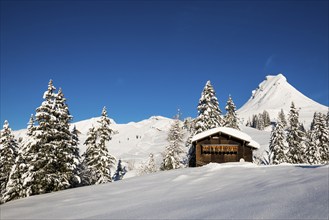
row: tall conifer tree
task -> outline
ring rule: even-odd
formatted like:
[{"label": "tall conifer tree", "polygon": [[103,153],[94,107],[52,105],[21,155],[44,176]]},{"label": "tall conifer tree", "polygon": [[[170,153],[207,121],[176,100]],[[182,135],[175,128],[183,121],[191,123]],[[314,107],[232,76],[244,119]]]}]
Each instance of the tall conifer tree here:
[{"label": "tall conifer tree", "polygon": [[224,122],[222,117],[222,113],[219,107],[218,99],[217,99],[215,91],[210,81],[207,81],[207,82],[202,92],[197,109],[198,109],[198,116],[195,121],[195,128],[196,134],[200,133],[204,131],[224,125]]},{"label": "tall conifer tree", "polygon": [[227,127],[229,127],[240,130],[238,124],[238,118],[236,112],[236,107],[231,97],[230,95],[225,108],[226,110],[226,114],[224,118],[226,128]]},{"label": "tall conifer tree", "polygon": [[[69,130],[69,123],[72,117],[69,113],[64,96],[61,90],[56,95],[52,80],[49,81],[47,92],[46,91],[43,96],[44,100],[39,108],[37,108],[35,117],[36,119],[37,125],[32,129],[28,139],[24,145],[20,160],[24,162],[24,166],[28,171],[22,174],[23,188],[23,196],[39,194],[56,191],[68,188],[80,181],[76,171],[79,160],[73,153],[76,149],[76,147],[72,146],[72,136]],[[20,169],[20,164],[15,168]]]},{"label": "tall conifer tree", "polygon": [[[6,186],[9,180],[9,176],[13,167],[15,163],[16,158],[18,155],[18,151],[19,147],[17,141],[12,133],[11,129],[7,120],[4,123],[3,128],[0,132],[0,188],[1,186],[0,191],[1,197],[6,193]],[[0,198],[0,203],[2,203],[3,199],[3,198]]]},{"label": "tall conifer tree", "polygon": [[299,115],[299,114],[293,102],[292,101],[291,108],[289,114],[289,123],[287,139],[289,149],[287,153],[288,159],[289,162],[294,164],[301,163],[305,162],[304,154],[305,150],[305,136],[304,132],[300,130]]},{"label": "tall conifer tree", "polygon": [[183,137],[182,130],[180,126],[179,113],[178,113],[175,118],[174,122],[170,128],[167,140],[168,140],[169,144],[165,149],[163,153],[163,160],[160,169],[162,170],[166,170],[177,169],[183,167],[183,160],[182,155],[184,152],[182,145],[183,145]]},{"label": "tall conifer tree", "polygon": [[271,162],[273,164],[278,164],[283,163],[288,161],[287,158],[286,154],[287,152],[287,146],[284,128],[284,124],[279,120],[278,121],[271,133],[270,144],[269,146]]},{"label": "tall conifer tree", "polygon": [[110,153],[109,155],[108,149],[106,145],[109,140],[111,140],[111,135],[113,134],[113,130],[110,127],[110,119],[108,118],[105,106],[102,111],[102,115],[100,121],[97,122],[101,125],[96,129],[92,127],[89,131],[88,137],[84,143],[87,147],[84,157],[83,165],[84,171],[84,178],[85,182],[90,185],[95,184],[100,184],[110,182],[112,182],[111,169],[114,165],[116,160]]},{"label": "tall conifer tree", "polygon": [[308,150],[306,151],[307,159],[308,157],[310,163],[313,164],[321,163],[322,164],[328,164],[329,162],[329,129],[326,125],[326,115],[325,115],[321,113],[315,113],[314,116],[312,124],[312,129],[310,132],[310,142]]}]

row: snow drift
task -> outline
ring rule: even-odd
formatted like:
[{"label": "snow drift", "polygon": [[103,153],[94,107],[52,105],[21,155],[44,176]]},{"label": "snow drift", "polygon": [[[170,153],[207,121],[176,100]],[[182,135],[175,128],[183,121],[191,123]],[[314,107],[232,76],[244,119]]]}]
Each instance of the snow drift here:
[{"label": "snow drift", "polygon": [[9,202],[1,205],[1,219],[328,219],[329,206],[328,197],[328,176],[329,166],[286,165],[274,166],[259,166],[249,163],[227,163],[225,164],[209,164],[203,167],[191,168],[169,171],[165,171],[139,177],[131,178],[113,183],[84,187],[30,197]]}]

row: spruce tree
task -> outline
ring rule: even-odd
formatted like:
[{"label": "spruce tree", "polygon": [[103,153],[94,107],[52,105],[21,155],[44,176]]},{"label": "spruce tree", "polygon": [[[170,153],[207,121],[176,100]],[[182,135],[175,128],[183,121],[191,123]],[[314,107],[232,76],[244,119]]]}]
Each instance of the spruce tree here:
[{"label": "spruce tree", "polygon": [[184,151],[182,147],[183,143],[183,136],[182,131],[180,126],[179,113],[175,118],[174,122],[171,127],[169,131],[167,139],[169,143],[169,144],[165,149],[163,153],[163,160],[160,169],[162,170],[166,170],[177,169],[183,167],[183,159],[182,155]]},{"label": "spruce tree", "polygon": [[47,91],[43,95],[44,100],[39,108],[37,108],[35,117],[37,124],[31,132],[28,139],[24,145],[24,152],[22,152],[22,159],[25,163],[28,171],[22,175],[24,186],[24,196],[39,194],[56,191],[68,188],[80,181],[77,172],[77,165],[79,162],[79,158],[75,156],[73,152],[77,151],[76,147],[72,146],[72,136],[69,130],[69,123],[72,117],[69,113],[65,98],[61,90],[56,95],[52,80],[50,80]]},{"label": "spruce tree", "polygon": [[259,130],[264,130],[265,126],[264,121],[263,114],[259,113],[257,118],[258,120],[257,127],[255,127]]},{"label": "spruce tree", "polygon": [[35,119],[33,114],[31,114],[28,124],[27,129],[27,135],[30,135],[28,136],[32,135],[33,132],[35,128],[34,126],[35,124]]},{"label": "spruce tree", "polygon": [[278,116],[278,121],[281,121],[281,124],[282,122],[284,129],[287,125],[287,121],[283,110],[282,108]]},{"label": "spruce tree", "polygon": [[[11,129],[7,120],[4,123],[3,128],[0,132],[0,188],[1,186],[0,191],[1,197],[6,193],[6,186],[9,180],[9,176],[13,167],[15,163],[16,158],[18,155],[18,151],[19,147],[17,141],[12,133]],[[1,198],[0,203],[4,203],[2,201],[3,199]]]},{"label": "spruce tree", "polygon": [[25,142],[21,145],[18,151],[18,156],[16,157],[14,165],[10,173],[8,182],[6,187],[6,191],[2,196],[2,202],[5,202],[21,198],[26,197],[26,190],[24,186],[25,183],[23,182],[29,173],[28,170],[28,165],[26,162],[26,155],[23,155],[27,152],[26,149],[26,142],[27,144],[31,140],[34,129],[34,118],[32,114],[31,116],[28,124],[27,135]]},{"label": "spruce tree", "polygon": [[256,114],[252,116],[252,120],[251,127],[258,129],[259,129],[259,125],[260,121],[257,114]]},{"label": "spruce tree", "polygon": [[263,112],[263,113],[262,117],[263,115],[264,127],[270,126],[268,125],[271,125],[271,122],[269,114],[265,109]]},{"label": "spruce tree", "polygon": [[321,162],[321,158],[318,146],[317,145],[317,140],[316,133],[312,130],[311,130],[306,133],[306,136],[308,140],[308,142],[306,146],[306,153],[305,151],[306,162],[313,165],[314,164],[320,164]]},{"label": "spruce tree", "polygon": [[69,187],[74,187],[79,185],[81,181],[79,175],[80,158],[79,149],[76,141],[77,136],[70,131],[70,124],[69,124],[73,117],[70,115],[68,106],[65,98],[61,88],[55,96],[55,115],[58,119],[55,127],[57,131],[56,137],[57,141],[56,145],[56,156],[58,159],[58,165],[60,168],[59,177],[63,183],[68,184]]},{"label": "spruce tree", "polygon": [[88,134],[88,136],[84,144],[87,146],[86,152],[83,154],[84,158],[83,165],[84,171],[83,175],[85,180],[89,185],[96,184],[100,184],[110,182],[112,182],[111,173],[111,169],[114,165],[116,160],[108,151],[106,144],[111,138],[113,131],[110,127],[110,119],[108,118],[106,109],[104,106],[102,113],[101,119],[97,122],[101,125],[97,129],[91,128]]},{"label": "spruce tree", "polygon": [[225,127],[229,127],[240,130],[238,124],[238,118],[236,112],[236,107],[230,95],[229,97],[225,108],[226,110],[226,114],[224,118],[225,123]]},{"label": "spruce tree", "polygon": [[224,122],[221,115],[221,111],[219,107],[218,99],[217,99],[215,91],[210,81],[207,81],[207,82],[202,92],[197,109],[198,109],[198,116],[195,120],[195,128],[196,134],[197,134],[210,129],[222,126],[224,125]]},{"label": "spruce tree", "polygon": [[122,180],[127,171],[125,167],[122,167],[121,160],[122,159],[119,159],[116,171],[113,177],[114,182],[115,181]]},{"label": "spruce tree", "polygon": [[313,124],[312,130],[310,132],[310,140],[311,138],[310,145],[311,149],[308,149],[307,154],[308,159],[309,157],[310,162],[316,163],[327,164],[329,163],[329,129],[326,125],[326,115],[325,115],[321,113],[315,113],[314,116],[312,124]]},{"label": "spruce tree", "polygon": [[288,129],[287,140],[289,148],[288,153],[287,151],[288,162],[295,164],[301,163],[305,162],[304,155],[305,151],[304,147],[305,141],[305,136],[304,132],[300,130],[299,115],[299,114],[293,102],[292,102],[288,120],[289,120],[289,125]]},{"label": "spruce tree", "polygon": [[91,185],[96,183],[98,179],[97,180],[95,169],[97,169],[98,168],[94,168],[98,162],[97,154],[98,154],[97,146],[96,141],[97,143],[97,132],[94,126],[92,126],[89,130],[87,134],[87,137],[84,143],[85,146],[86,144],[86,150],[84,154],[82,154],[83,159],[81,167],[82,167],[81,176],[83,185]]},{"label": "spruce tree", "polygon": [[278,164],[282,163],[287,162],[286,151],[287,153],[287,146],[284,128],[284,124],[279,120],[278,121],[271,133],[270,143],[269,147],[271,160],[271,164]]},{"label": "spruce tree", "polygon": [[153,173],[157,171],[156,164],[155,162],[153,153],[151,153],[150,152],[149,157],[146,163],[142,165],[140,172],[140,174],[146,174]]}]

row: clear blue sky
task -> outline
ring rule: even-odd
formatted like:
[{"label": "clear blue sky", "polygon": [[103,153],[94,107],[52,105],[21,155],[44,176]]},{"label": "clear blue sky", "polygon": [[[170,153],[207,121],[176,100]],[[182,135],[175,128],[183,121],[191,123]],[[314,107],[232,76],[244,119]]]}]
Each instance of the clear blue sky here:
[{"label": "clear blue sky", "polygon": [[119,123],[142,120],[154,115],[172,117],[179,107],[184,117],[197,115],[197,104],[206,81],[211,80],[217,94],[222,111],[230,93],[238,109],[249,99],[252,90],[256,88],[266,75],[283,73],[294,87],[317,102],[328,105],[328,1],[151,1],[5,1],[1,0],[1,125],[6,118],[13,129],[25,128],[30,116],[41,103],[43,94],[47,87],[49,79],[53,79],[55,87],[62,88],[75,122],[99,116],[103,106],[107,106],[109,116]]}]

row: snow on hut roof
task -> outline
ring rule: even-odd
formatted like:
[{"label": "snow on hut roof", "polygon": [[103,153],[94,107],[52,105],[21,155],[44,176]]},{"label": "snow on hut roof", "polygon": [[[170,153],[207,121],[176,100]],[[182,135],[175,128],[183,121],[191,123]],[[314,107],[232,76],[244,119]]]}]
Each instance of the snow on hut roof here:
[{"label": "snow on hut roof", "polygon": [[236,138],[248,142],[247,146],[258,149],[259,147],[260,149],[260,145],[255,141],[247,134],[239,130],[227,127],[219,127],[211,129],[200,133],[196,135],[192,138],[192,142],[194,142],[217,133],[223,133],[225,134]]}]

